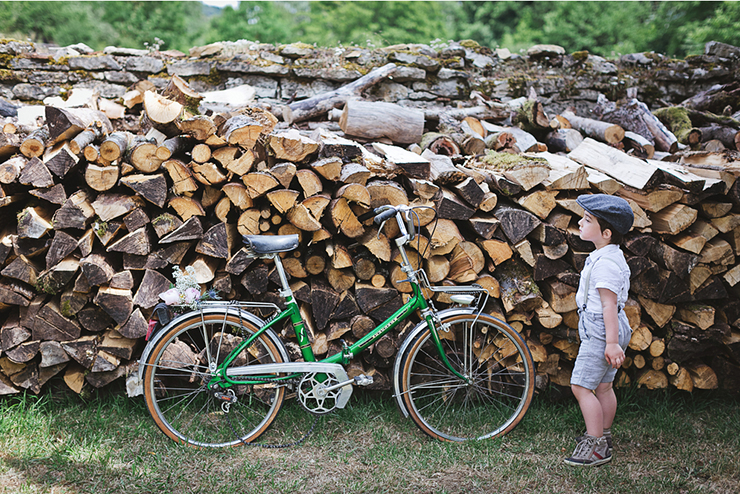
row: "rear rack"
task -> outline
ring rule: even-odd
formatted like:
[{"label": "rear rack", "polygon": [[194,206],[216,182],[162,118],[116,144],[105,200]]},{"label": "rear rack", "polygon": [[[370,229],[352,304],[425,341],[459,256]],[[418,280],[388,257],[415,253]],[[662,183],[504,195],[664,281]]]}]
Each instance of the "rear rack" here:
[{"label": "rear rack", "polygon": [[472,303],[470,305],[482,310],[485,306],[490,295],[487,289],[482,286],[477,284],[454,286],[435,286],[430,283],[424,270],[419,268],[415,273],[421,281],[420,285],[424,288],[436,293],[445,293],[453,295],[472,295],[476,297],[476,300]]}]

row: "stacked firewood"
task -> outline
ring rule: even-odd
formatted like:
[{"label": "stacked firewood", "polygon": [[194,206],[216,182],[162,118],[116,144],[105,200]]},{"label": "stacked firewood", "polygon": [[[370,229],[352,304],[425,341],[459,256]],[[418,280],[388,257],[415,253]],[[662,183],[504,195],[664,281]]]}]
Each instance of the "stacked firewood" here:
[{"label": "stacked firewood", "polygon": [[[663,141],[676,138],[668,127],[634,98],[610,110],[613,115],[637,107],[644,126],[608,122],[605,110],[598,121],[566,112],[550,119],[536,98],[470,111],[455,109],[438,115],[384,103],[347,100],[335,123],[287,126],[266,109],[254,107],[213,114],[198,113],[200,95],[176,75],[162,92],[139,85],[124,97],[125,106],[141,113],[138,132],[118,130],[103,112],[94,109],[46,107],[45,125],[20,134],[8,122],[0,139],[0,203],[8,213],[0,217],[0,298],[4,322],[0,330],[0,395],[39,389],[58,373],[78,393],[87,385],[98,388],[130,373],[142,348],[148,320],[160,294],[170,287],[173,266],[192,266],[202,287],[216,289],[224,299],[267,300],[280,304],[273,265],[247,257],[241,235],[298,233],[301,247],[283,258],[317,358],[342,350],[342,342],[355,342],[400,307],[410,291],[399,265],[392,226],[382,232],[358,216],[383,204],[413,204],[437,209],[419,209],[420,232],[410,246],[411,258],[435,284],[479,283],[491,294],[486,310],[524,333],[537,363],[538,385],[567,385],[578,346],[575,295],[580,270],[592,246],[580,241],[576,224],[582,213],[574,198],[593,190],[628,198],[636,214],[635,228],[624,243],[633,278],[630,303],[625,308],[635,332],[618,382],[657,388],[672,385],[682,389],[738,386],[740,307],[734,288],[740,277],[735,257],[740,251],[740,215],[732,211],[738,201],[736,154],[673,149]],[[381,339],[348,366],[348,373],[373,375],[376,387],[388,389],[390,365],[411,322]],[[296,359],[300,355],[289,325],[280,334]],[[440,294],[434,303],[441,309],[452,302]],[[662,152],[670,161],[646,159]],[[291,119],[308,110],[295,107]]]}]

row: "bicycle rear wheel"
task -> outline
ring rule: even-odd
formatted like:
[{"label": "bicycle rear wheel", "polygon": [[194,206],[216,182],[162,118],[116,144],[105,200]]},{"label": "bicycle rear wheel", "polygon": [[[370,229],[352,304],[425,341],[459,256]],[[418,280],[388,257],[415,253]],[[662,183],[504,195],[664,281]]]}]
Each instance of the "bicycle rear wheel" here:
[{"label": "bicycle rear wheel", "polygon": [[[148,356],[144,373],[144,392],[146,405],[156,424],[170,439],[198,447],[217,447],[236,446],[255,440],[270,426],[282,406],[285,395],[285,386],[272,382],[234,386],[220,391],[230,397],[231,404],[219,398],[207,386],[214,375],[213,371],[237,345],[257,330],[251,323],[236,316],[223,313],[195,314],[168,330]],[[273,363],[281,363],[285,361],[279,349],[280,341],[270,333],[264,332],[248,347],[242,350],[233,362],[232,366],[244,366]],[[262,377],[278,377],[274,374]]]},{"label": "bicycle rear wheel", "polygon": [[486,314],[476,315],[473,313],[444,317],[438,332],[441,344],[449,362],[466,380],[460,379],[443,362],[428,328],[417,334],[401,356],[400,375],[399,381],[402,398],[411,418],[422,431],[434,438],[449,441],[493,438],[507,433],[517,425],[526,413],[533,397],[535,375],[532,357],[523,339],[513,328]]}]

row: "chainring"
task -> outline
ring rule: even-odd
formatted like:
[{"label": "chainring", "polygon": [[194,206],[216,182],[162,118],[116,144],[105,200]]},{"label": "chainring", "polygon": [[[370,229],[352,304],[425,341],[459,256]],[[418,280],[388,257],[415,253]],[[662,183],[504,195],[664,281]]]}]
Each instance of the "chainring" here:
[{"label": "chainring", "polygon": [[[326,392],[326,388],[339,383],[338,379],[334,375],[323,373],[309,373],[304,375],[299,384],[297,392],[298,400],[305,409],[312,414],[319,415],[327,414],[336,408],[338,399],[342,392],[341,388]],[[324,379],[320,382],[317,378],[319,374]]]}]

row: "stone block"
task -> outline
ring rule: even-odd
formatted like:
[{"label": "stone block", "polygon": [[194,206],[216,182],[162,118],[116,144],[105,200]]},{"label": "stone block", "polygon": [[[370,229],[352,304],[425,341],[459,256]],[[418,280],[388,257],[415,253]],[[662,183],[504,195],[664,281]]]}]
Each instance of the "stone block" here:
[{"label": "stone block", "polygon": [[29,74],[28,79],[29,82],[35,84],[63,84],[68,82],[68,74],[64,72],[56,72],[34,71]]},{"label": "stone block", "polygon": [[50,59],[38,58],[15,58],[11,60],[10,68],[14,70],[54,71],[59,72],[65,72],[70,70],[69,66],[62,64],[53,63]]},{"label": "stone block", "polygon": [[164,61],[151,57],[142,56],[144,57],[133,57],[128,59],[125,64],[125,68],[130,71],[152,73],[160,73],[164,68]]},{"label": "stone block", "polygon": [[327,81],[322,80],[308,81],[301,81],[290,79],[281,79],[279,84],[280,88],[280,94],[283,99],[303,99],[313,97],[326,92],[332,91],[338,88],[339,84],[333,84]]},{"label": "stone block", "polygon": [[358,70],[349,70],[341,68],[337,69],[333,68],[297,68],[299,67],[293,69],[294,74],[298,77],[314,79],[320,79],[343,82],[348,82],[353,81],[361,77],[362,75]]},{"label": "stone block", "polygon": [[286,66],[278,64],[271,64],[263,65],[242,61],[228,61],[226,62],[220,62],[216,64],[216,70],[223,72],[228,72],[252,74],[267,75],[289,75],[290,69]]},{"label": "stone block", "polygon": [[103,56],[81,57],[72,57],[68,59],[69,67],[74,70],[87,70],[91,71],[100,70],[121,70],[121,66],[115,59],[115,58],[109,55],[101,55]]},{"label": "stone block", "polygon": [[210,74],[212,63],[205,61],[184,61],[180,62],[176,62],[172,63],[167,66],[167,71],[169,75],[177,75],[181,77],[184,77],[200,75],[208,75]]},{"label": "stone block", "polygon": [[440,66],[439,62],[425,55],[402,52],[391,52],[388,57],[389,61],[406,64],[424,69],[425,71],[432,72],[436,71]]},{"label": "stone block", "polygon": [[14,86],[12,91],[15,98],[26,101],[31,100],[42,100],[48,96],[56,96],[61,94],[60,88],[56,87],[40,86],[26,83],[22,83]]},{"label": "stone block", "polygon": [[139,77],[132,73],[127,71],[108,71],[104,73],[105,80],[112,83],[117,84],[121,84],[130,85],[135,83],[139,81]]}]

